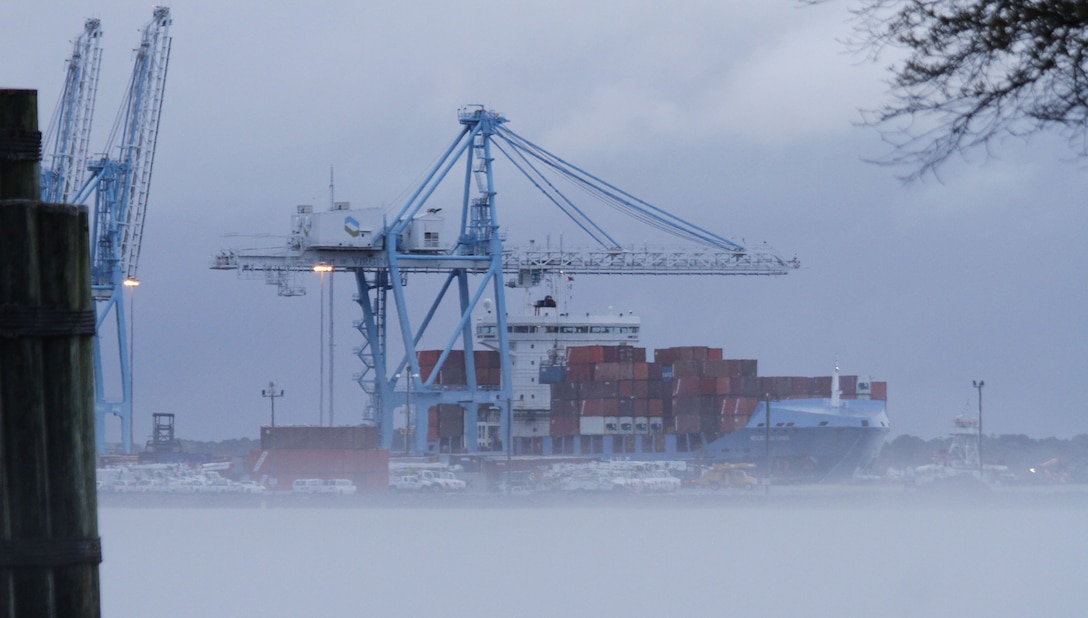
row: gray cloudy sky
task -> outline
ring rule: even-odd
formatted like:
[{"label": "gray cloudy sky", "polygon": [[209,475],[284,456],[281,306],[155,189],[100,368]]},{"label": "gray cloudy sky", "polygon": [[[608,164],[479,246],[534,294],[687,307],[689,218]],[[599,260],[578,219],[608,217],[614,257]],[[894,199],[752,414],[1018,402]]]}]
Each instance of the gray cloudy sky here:
[{"label": "gray cloudy sky", "polygon": [[[478,102],[505,113],[512,130],[641,198],[728,237],[772,244],[786,257],[799,256],[804,269],[781,278],[578,278],[575,311],[633,310],[642,316],[645,346],[714,345],[733,358],[757,358],[763,375],[828,375],[837,353],[844,371],[889,382],[889,413],[897,431],[931,438],[948,432],[951,418],[977,406],[971,380],[983,378],[987,432],[1067,437],[1088,431],[1088,416],[1080,389],[1086,369],[1085,208],[1087,167],[1056,137],[1003,143],[990,161],[980,153],[948,165],[942,180],[903,187],[890,170],[862,162],[883,152],[878,134],[855,126],[859,108],[875,106],[883,94],[883,72],[846,54],[837,40],[848,34],[845,4],[800,9],[792,2],[620,2],[315,2],[179,0],[173,4],[173,47],[135,302],[136,441],[149,438],[151,412],[175,412],[181,438],[255,437],[269,411],[260,389],[275,378],[287,392],[277,404],[277,423],[318,422],[319,300],[316,275],[305,298],[279,298],[272,287],[207,268],[219,248],[253,244],[224,234],[285,233],[297,203],[328,204],[329,166],[336,167],[336,199],[358,206],[395,205],[457,133],[456,108]],[[0,28],[0,86],[38,88],[43,129],[62,86],[65,61],[86,17],[100,17],[106,35],[93,143],[100,149],[120,103],[140,29],[152,12],[147,2],[43,0],[8,6]],[[364,399],[350,376],[362,368],[350,351],[363,340],[354,330],[353,281],[336,276],[336,420],[357,422]],[[497,177],[501,221],[514,241],[573,232],[508,169]],[[624,242],[656,240],[623,225]]]}]

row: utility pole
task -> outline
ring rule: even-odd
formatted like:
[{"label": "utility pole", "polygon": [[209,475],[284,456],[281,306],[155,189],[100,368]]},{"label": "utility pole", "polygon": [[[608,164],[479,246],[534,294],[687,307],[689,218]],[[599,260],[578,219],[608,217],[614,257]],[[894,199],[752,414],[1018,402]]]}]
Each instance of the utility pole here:
[{"label": "utility pole", "polygon": [[982,391],[984,384],[983,380],[973,381],[973,387],[978,390],[978,425],[977,448],[979,462],[979,477],[982,481],[984,472],[983,461],[983,450],[982,443],[983,429],[982,398]]},{"label": "utility pole", "polygon": [[770,484],[771,465],[770,446],[770,393],[764,394],[765,418],[765,452],[764,489],[765,495],[769,494]]},{"label": "utility pole", "polygon": [[270,381],[268,387],[268,388],[262,390],[262,396],[270,399],[271,403],[271,427],[275,429],[275,399],[284,395],[283,388],[277,389],[275,383]]}]

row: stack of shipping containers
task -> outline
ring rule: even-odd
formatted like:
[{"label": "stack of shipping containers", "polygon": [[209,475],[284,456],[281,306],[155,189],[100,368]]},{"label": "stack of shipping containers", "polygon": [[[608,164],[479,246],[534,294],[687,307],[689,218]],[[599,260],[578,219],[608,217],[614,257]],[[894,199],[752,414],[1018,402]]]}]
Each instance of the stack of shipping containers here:
[{"label": "stack of shipping containers", "polygon": [[[438,443],[440,452],[457,452],[463,450],[465,433],[464,408],[458,404],[439,404],[428,409],[428,443]],[[483,388],[500,386],[501,378],[501,366],[498,351],[475,351],[473,355],[477,384]],[[441,386],[464,386],[467,381],[467,368],[463,350],[452,350],[439,370],[433,384]],[[426,350],[417,352],[422,381],[427,381],[434,372],[441,354],[441,350]]]},{"label": "stack of shipping containers", "polygon": [[324,427],[320,426],[261,427],[261,450],[250,453],[246,465],[252,478],[268,485],[277,490],[290,490],[294,480],[315,478],[324,479],[350,479],[361,493],[382,493],[388,489],[388,451],[380,448],[377,428],[365,426]]}]

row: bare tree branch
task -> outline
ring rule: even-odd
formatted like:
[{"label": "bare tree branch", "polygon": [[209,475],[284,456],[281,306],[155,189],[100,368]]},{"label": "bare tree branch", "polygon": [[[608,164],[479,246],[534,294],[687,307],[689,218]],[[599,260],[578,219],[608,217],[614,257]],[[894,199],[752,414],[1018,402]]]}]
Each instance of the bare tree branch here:
[{"label": "bare tree branch", "polygon": [[[847,44],[875,61],[890,54],[895,56],[889,68],[889,102],[864,114],[864,123],[878,129],[892,150],[877,163],[908,168],[907,181],[934,173],[951,156],[979,148],[988,150],[997,139],[1008,136],[1027,136],[1053,129],[1065,136],[1081,157],[1088,154],[1088,0],[856,0],[853,10],[854,38]],[[820,4],[823,0],[798,0],[803,4]]]}]

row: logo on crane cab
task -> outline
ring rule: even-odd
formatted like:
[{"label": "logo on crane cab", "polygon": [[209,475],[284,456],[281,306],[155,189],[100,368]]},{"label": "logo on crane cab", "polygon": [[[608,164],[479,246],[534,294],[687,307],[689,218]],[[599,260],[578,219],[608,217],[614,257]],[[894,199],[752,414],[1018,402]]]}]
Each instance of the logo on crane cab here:
[{"label": "logo on crane cab", "polygon": [[348,234],[354,238],[360,236],[361,232],[359,222],[354,218],[348,215],[344,220],[344,228],[347,234]]}]

